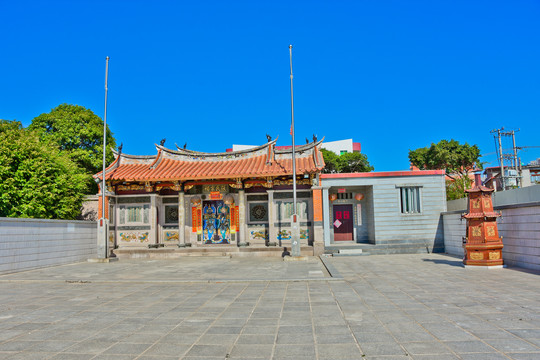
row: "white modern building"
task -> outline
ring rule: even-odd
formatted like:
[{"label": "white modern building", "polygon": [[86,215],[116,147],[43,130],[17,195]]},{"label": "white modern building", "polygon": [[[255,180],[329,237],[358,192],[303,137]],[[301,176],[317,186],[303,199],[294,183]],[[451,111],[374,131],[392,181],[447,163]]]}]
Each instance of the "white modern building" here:
[{"label": "white modern building", "polygon": [[[338,155],[346,153],[361,152],[361,143],[352,141],[354,139],[343,139],[345,140],[330,141],[326,141],[322,143],[321,147],[325,149],[333,152]],[[255,145],[243,145],[233,144],[232,149],[227,149],[228,152],[233,151],[241,151],[250,149],[256,147]],[[276,146],[276,149],[283,149],[290,148],[290,146]]]}]

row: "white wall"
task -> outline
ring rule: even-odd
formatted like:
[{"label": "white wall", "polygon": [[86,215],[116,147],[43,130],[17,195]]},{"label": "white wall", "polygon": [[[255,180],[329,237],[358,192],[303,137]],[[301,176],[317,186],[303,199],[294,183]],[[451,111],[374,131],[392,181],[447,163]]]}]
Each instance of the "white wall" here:
[{"label": "white wall", "polygon": [[321,146],[321,147],[325,149],[333,152],[340,156],[341,152],[342,151],[347,151],[348,153],[352,153],[353,151],[353,140],[351,139],[347,139],[345,140],[341,140],[329,142],[323,142]]},{"label": "white wall", "polygon": [[97,256],[97,226],[96,222],[35,219],[0,218],[0,274],[83,261]]}]

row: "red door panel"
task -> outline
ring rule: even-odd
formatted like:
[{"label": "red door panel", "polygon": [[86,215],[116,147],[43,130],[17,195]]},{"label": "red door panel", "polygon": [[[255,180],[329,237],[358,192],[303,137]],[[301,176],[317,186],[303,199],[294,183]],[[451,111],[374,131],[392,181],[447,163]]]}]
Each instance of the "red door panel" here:
[{"label": "red door panel", "polygon": [[353,226],[352,205],[334,205],[333,208],[334,221],[333,225],[334,233],[334,241],[353,241]]}]

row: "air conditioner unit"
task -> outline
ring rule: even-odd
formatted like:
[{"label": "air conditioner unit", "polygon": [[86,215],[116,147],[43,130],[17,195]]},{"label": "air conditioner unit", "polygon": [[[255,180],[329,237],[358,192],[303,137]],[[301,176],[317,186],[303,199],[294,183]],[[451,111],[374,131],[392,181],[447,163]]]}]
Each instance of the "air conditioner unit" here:
[{"label": "air conditioner unit", "polygon": [[512,177],[517,177],[518,175],[516,170],[514,169],[509,169],[505,171],[505,176]]}]

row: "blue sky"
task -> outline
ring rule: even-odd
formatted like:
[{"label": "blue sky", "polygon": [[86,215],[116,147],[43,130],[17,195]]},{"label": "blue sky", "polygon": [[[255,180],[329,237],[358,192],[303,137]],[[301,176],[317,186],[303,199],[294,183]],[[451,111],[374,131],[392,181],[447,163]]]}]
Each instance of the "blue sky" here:
[{"label": "blue sky", "polygon": [[[377,172],[408,169],[407,151],[449,138],[479,145],[484,155],[495,152],[492,128],[520,129],[516,136],[517,146],[540,146],[540,1],[148,1],[0,1],[0,6],[0,51],[0,118],[20,120],[26,127],[32,119],[62,103],[80,104],[103,116],[105,57],[110,55],[108,124],[127,154],[155,154],[154,144],[166,137],[169,148],[187,143],[190,150],[223,151],[233,144],[260,144],[266,142],[265,133],[280,137],[278,145],[290,144],[289,44],[293,44],[295,115],[297,144],[315,133],[329,141],[350,138],[358,142]],[[540,147],[521,150],[523,163],[540,157]],[[495,154],[483,156],[488,165],[495,165]]]}]

